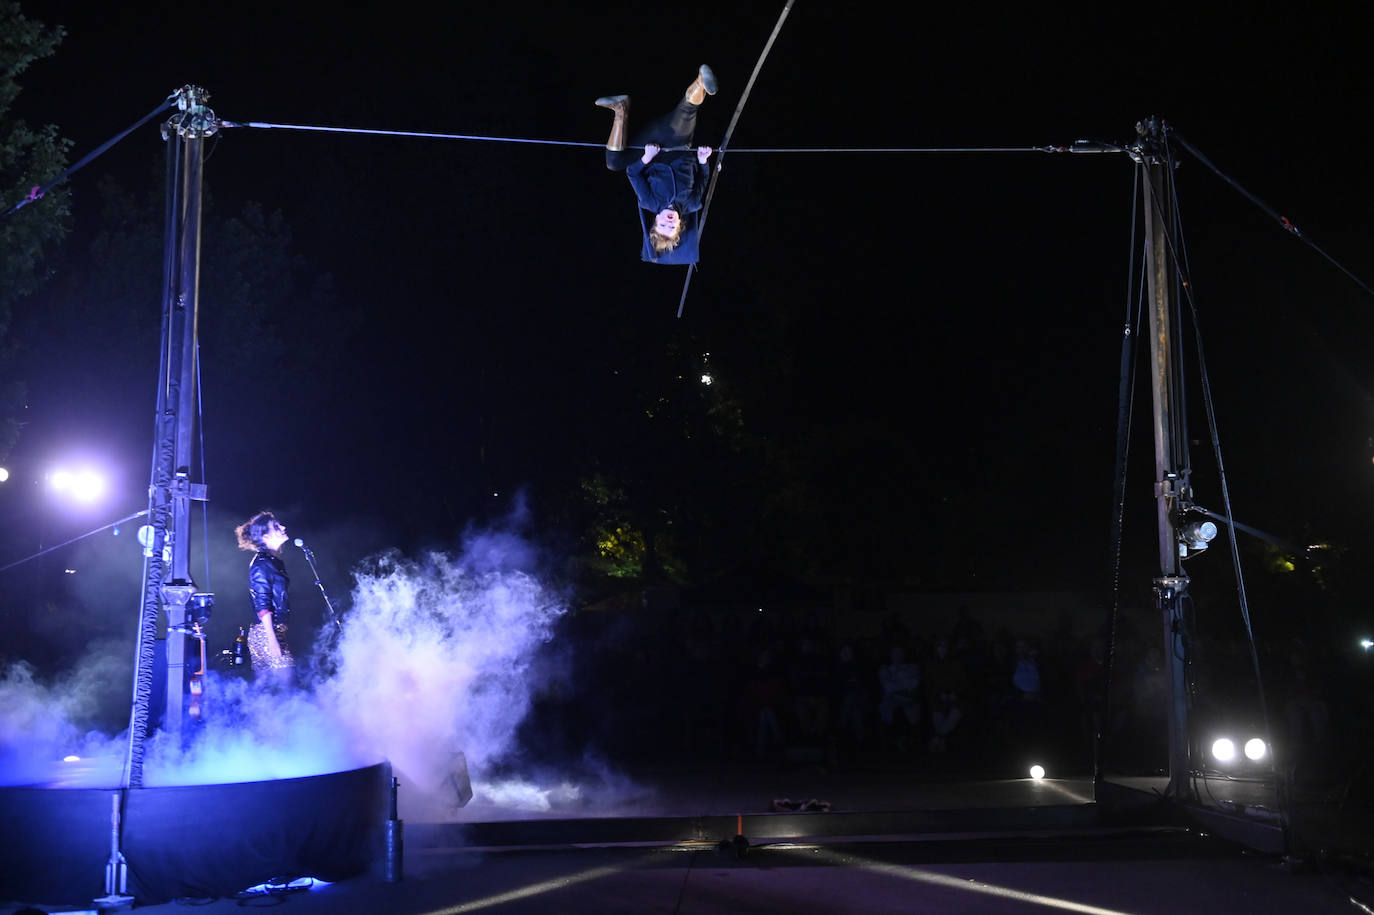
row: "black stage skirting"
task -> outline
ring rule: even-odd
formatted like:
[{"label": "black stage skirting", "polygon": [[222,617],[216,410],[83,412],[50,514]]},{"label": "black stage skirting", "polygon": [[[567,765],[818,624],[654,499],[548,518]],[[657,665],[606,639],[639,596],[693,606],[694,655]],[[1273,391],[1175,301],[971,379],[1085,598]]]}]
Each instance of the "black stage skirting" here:
[{"label": "black stage skirting", "polygon": [[[129,865],[128,893],[143,905],[159,904],[180,897],[225,897],[275,878],[312,876],[332,883],[364,872],[378,852],[389,807],[390,765],[382,763],[351,771],[303,778],[216,785],[133,789],[123,792],[122,851]],[[24,788],[0,788],[0,900],[77,905],[105,895],[104,875],[111,848],[112,789]]]}]

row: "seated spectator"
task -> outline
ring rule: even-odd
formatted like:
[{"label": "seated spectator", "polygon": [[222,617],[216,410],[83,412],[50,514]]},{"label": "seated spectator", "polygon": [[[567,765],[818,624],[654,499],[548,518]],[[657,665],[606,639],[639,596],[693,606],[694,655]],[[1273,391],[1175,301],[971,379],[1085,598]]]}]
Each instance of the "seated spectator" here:
[{"label": "seated spectator", "polygon": [[738,706],[738,716],[745,738],[751,742],[754,755],[763,756],[782,748],[783,738],[781,719],[786,705],[787,683],[775,661],[773,649],[764,646],[759,652],[755,666],[744,679]]},{"label": "seated spectator", "polygon": [[1041,697],[1041,676],[1037,649],[1026,639],[1017,639],[1015,643],[1015,658],[1012,670],[1012,683],[1018,698],[1024,701],[1039,701]]},{"label": "seated spectator", "polygon": [[[900,644],[894,644],[890,650],[889,663],[882,666],[878,672],[881,694],[878,706],[879,715],[886,737],[900,749],[907,749],[921,720],[920,687],[920,668],[916,662],[907,660],[905,648]],[[892,739],[904,720],[907,734]]]},{"label": "seated spectator", "polygon": [[828,735],[832,678],[830,659],[815,638],[803,638],[792,668],[791,684],[793,699],[792,707],[797,729],[796,738],[805,743],[822,743]]},{"label": "seated spectator", "polygon": [[931,735],[927,745],[928,750],[933,753],[942,753],[947,750],[965,716],[964,708],[959,693],[952,690],[940,690],[931,701],[930,726]]},{"label": "seated spectator", "polygon": [[835,736],[841,753],[849,753],[863,746],[868,739],[867,713],[871,700],[870,678],[871,672],[858,658],[853,645],[848,643],[841,646],[834,677],[836,720]]},{"label": "seated spectator", "polygon": [[927,747],[932,752],[945,752],[949,740],[965,717],[964,700],[969,688],[969,682],[962,660],[951,653],[951,646],[949,637],[940,637],[934,645],[934,656],[928,668],[926,679],[926,695],[931,714],[930,721],[931,736]]}]

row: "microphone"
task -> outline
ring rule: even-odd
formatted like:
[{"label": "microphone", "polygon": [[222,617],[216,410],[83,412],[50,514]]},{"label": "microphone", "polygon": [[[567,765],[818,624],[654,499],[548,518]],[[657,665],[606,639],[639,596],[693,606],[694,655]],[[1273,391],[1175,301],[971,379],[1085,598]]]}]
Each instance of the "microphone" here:
[{"label": "microphone", "polygon": [[296,538],[293,542],[296,547],[304,549],[305,548],[304,541],[300,538]]}]

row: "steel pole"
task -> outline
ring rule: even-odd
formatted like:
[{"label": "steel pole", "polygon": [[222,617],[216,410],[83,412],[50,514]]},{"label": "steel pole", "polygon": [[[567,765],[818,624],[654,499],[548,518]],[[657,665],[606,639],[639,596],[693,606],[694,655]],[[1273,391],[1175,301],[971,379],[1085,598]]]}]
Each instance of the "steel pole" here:
[{"label": "steel pole", "polygon": [[1165,662],[1169,685],[1167,717],[1170,779],[1168,793],[1175,798],[1191,797],[1186,664],[1187,650],[1182,609],[1189,581],[1182,568],[1176,519],[1178,503],[1186,488],[1177,460],[1175,432],[1180,418],[1174,414],[1178,405],[1173,320],[1170,292],[1173,273],[1166,215],[1172,198],[1171,176],[1162,151],[1161,125],[1152,120],[1138,125],[1145,223],[1145,257],[1147,268],[1152,397],[1155,441],[1155,484],[1160,575],[1153,581],[1163,626]]}]

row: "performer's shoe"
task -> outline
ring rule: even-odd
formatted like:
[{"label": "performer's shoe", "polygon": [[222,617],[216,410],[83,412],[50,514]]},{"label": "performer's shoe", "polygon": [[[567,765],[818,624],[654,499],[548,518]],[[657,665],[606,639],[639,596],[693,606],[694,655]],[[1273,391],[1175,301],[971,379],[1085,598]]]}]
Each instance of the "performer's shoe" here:
[{"label": "performer's shoe", "polygon": [[630,107],[630,95],[616,95],[598,98],[595,102],[597,106],[610,109],[614,114],[613,124],[606,145],[607,150],[616,152],[624,150],[626,141],[628,114]]},{"label": "performer's shoe", "polygon": [[686,90],[685,97],[688,102],[693,105],[701,105],[706,95],[715,95],[718,90],[718,83],[712,70],[707,64],[702,64],[695,79]]}]

